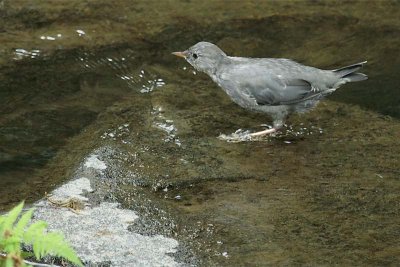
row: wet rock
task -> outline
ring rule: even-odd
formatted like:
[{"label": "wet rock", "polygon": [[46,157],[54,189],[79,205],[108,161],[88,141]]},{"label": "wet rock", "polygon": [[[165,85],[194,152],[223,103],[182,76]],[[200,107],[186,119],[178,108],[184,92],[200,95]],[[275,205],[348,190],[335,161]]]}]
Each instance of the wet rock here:
[{"label": "wet rock", "polygon": [[[75,179],[54,190],[47,198],[35,204],[36,208],[34,216],[38,220],[45,220],[49,225],[49,229],[63,232],[66,238],[75,249],[85,264],[92,266],[103,266],[104,262],[108,262],[108,266],[182,266],[169,254],[174,254],[179,243],[175,240],[156,234],[150,236],[133,232],[128,229],[131,224],[138,220],[138,216],[134,211],[121,208],[119,203],[102,201],[99,203],[92,200],[100,199],[103,192],[92,187],[91,183],[100,178],[107,165],[96,157],[98,155],[92,154],[85,161],[76,175],[83,174],[88,176]],[[83,207],[77,208],[69,205],[72,199],[77,199],[84,203]]]}]

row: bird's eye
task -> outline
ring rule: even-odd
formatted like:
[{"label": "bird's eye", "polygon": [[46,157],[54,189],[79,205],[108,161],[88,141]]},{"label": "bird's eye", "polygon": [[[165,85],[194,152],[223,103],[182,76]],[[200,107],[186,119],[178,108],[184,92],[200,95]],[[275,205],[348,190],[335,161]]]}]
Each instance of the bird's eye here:
[{"label": "bird's eye", "polygon": [[194,59],[197,59],[198,57],[199,56],[195,53],[192,54],[192,55]]}]

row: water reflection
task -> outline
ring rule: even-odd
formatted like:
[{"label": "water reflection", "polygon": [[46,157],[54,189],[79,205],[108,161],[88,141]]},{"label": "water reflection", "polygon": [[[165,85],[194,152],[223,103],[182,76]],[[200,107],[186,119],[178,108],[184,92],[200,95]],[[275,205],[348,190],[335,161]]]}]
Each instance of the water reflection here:
[{"label": "water reflection", "polygon": [[25,58],[29,58],[33,59],[37,58],[41,55],[41,51],[37,49],[31,50],[30,51],[20,48],[19,49],[15,49],[14,54],[15,55],[13,59],[16,60],[20,60]]},{"label": "water reflection", "polygon": [[154,121],[153,125],[157,128],[160,129],[166,133],[166,137],[164,139],[165,142],[174,142],[177,146],[181,146],[181,142],[177,135],[178,130],[174,124],[174,121],[170,119],[166,119],[163,115],[163,108],[160,106],[156,107],[153,107],[152,115],[154,116]]},{"label": "water reflection", "polygon": [[111,54],[110,56],[99,55],[95,53],[87,52],[82,53],[82,55],[77,57],[77,59],[82,65],[85,68],[92,71],[110,71],[117,77],[125,82],[131,88],[137,90],[141,93],[149,93],[158,87],[162,87],[166,84],[163,78],[159,77],[159,75],[148,70],[143,69],[137,70],[137,65],[135,56],[131,55],[128,51],[119,52],[123,55],[116,56]]}]

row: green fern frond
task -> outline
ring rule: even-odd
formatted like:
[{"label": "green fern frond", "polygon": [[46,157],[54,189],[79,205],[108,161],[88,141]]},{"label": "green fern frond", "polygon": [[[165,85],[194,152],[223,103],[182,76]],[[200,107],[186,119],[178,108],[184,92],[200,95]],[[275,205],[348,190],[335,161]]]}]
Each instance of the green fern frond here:
[{"label": "green fern frond", "polygon": [[54,232],[46,233],[47,225],[44,221],[37,221],[28,227],[26,231],[23,236],[24,243],[32,245],[35,257],[39,259],[46,255],[51,255],[64,258],[79,266],[83,266],[81,262],[75,252],[66,242],[63,235],[59,233]]},{"label": "green fern frond", "polygon": [[34,254],[37,259],[41,259],[44,255],[52,255],[57,257],[61,257],[79,266],[83,266],[76,253],[65,240],[63,234],[54,232],[47,233],[47,223],[43,221],[38,221],[27,227],[31,219],[34,210],[30,209],[22,215],[18,221],[17,220],[21,213],[24,203],[22,202],[7,214],[0,217],[0,252],[5,252],[7,256],[4,262],[6,267],[14,267],[14,261],[11,256],[16,257],[20,259],[27,256],[21,250],[22,243],[32,245]]},{"label": "green fern frond", "polygon": [[33,244],[33,248],[35,255],[38,259],[43,257],[45,255],[49,254],[54,256],[61,257],[67,259],[73,263],[77,264],[79,266],[83,266],[75,252],[65,241],[64,237],[61,233],[51,232],[42,235],[40,239],[35,240]]},{"label": "green fern frond", "polygon": [[22,215],[18,222],[15,226],[12,233],[20,238],[24,235],[24,232],[26,227],[30,221],[32,217],[34,209],[32,208],[30,209]]},{"label": "green fern frond", "polygon": [[5,267],[13,267],[14,265],[14,263],[11,257],[7,257],[5,263]]},{"label": "green fern frond", "polygon": [[25,202],[21,202],[21,203],[12,209],[4,218],[2,221],[0,230],[2,231],[0,233],[4,235],[5,231],[10,230],[20,214],[22,210],[24,203]]},{"label": "green fern frond", "polygon": [[44,231],[47,227],[47,223],[43,221],[37,221],[29,226],[26,230],[23,236],[23,240],[27,243],[31,244],[34,243],[35,239],[37,236],[38,235],[40,236]]},{"label": "green fern frond", "polygon": [[2,219],[0,225],[0,247],[4,252],[9,253],[14,253],[17,255],[19,255],[21,251],[21,236],[23,232],[23,228],[17,235],[15,229],[13,226],[17,219],[21,213],[24,203],[22,202],[12,209],[6,216],[2,216]]},{"label": "green fern frond", "polygon": [[7,241],[5,245],[4,246],[3,250],[7,253],[12,253],[19,254],[21,250],[21,240],[16,237],[12,236],[8,238],[7,237]]}]

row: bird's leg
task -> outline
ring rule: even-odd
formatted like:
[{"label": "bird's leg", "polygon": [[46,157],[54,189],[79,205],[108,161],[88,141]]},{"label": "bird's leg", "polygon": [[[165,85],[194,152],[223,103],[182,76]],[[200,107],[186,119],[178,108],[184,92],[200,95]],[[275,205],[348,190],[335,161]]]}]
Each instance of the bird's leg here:
[{"label": "bird's leg", "polygon": [[282,128],[284,124],[283,120],[274,120],[272,128],[257,132],[253,133],[250,134],[250,137],[265,136],[263,135],[271,134],[276,132]]},{"label": "bird's leg", "polygon": [[251,137],[253,137],[265,135],[273,133],[277,131],[277,129],[275,128],[270,128],[272,129],[268,129],[261,131],[253,133],[250,134]]}]

